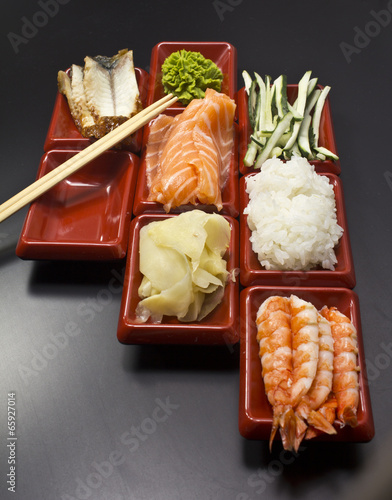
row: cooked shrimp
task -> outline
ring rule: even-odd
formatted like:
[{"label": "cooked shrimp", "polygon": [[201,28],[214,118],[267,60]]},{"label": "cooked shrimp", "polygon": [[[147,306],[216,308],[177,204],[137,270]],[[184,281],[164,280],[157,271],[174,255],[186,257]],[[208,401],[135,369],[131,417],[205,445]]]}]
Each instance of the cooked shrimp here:
[{"label": "cooked shrimp", "polygon": [[357,358],[358,351],[357,336],[356,330],[349,318],[342,313],[335,307],[327,308],[326,306],[321,310],[321,314],[329,320],[334,341],[334,364],[333,385],[332,390],[336,397],[337,405],[337,417],[341,426],[348,425],[354,427],[358,424],[357,417],[357,410],[359,402],[359,387],[358,376],[359,368]]},{"label": "cooked shrimp", "polygon": [[291,320],[293,359],[293,383],[291,389],[291,403],[293,407],[297,406],[302,397],[308,392],[312,384],[316,374],[319,354],[319,339],[318,314],[317,310],[312,304],[292,295],[290,298]]},{"label": "cooked shrimp", "polygon": [[280,429],[281,438],[285,449],[291,449],[295,434],[295,423],[294,414],[291,403],[292,363],[291,325],[290,302],[288,298],[277,296],[272,296],[262,303],[257,313],[257,338],[260,348],[259,353],[261,361],[264,384],[267,397],[273,409],[273,421],[270,439],[270,450],[277,430]]},{"label": "cooked shrimp", "polygon": [[298,405],[295,409],[295,413],[297,417],[296,438],[294,449],[297,450],[307,430],[307,426],[301,425],[299,419],[320,430],[329,434],[335,434],[336,430],[326,418],[323,414],[318,411],[321,406],[327,399],[332,389],[334,352],[333,351],[333,341],[330,324],[328,320],[318,313],[317,316],[319,332],[319,348],[317,370],[312,384],[308,392],[302,398]]}]

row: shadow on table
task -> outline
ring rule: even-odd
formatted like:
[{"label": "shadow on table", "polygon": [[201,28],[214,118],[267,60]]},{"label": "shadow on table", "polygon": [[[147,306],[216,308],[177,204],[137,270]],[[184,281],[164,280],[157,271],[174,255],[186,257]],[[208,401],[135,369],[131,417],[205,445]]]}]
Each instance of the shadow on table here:
[{"label": "shadow on table", "polygon": [[194,346],[182,345],[150,345],[128,346],[124,349],[123,366],[124,370],[128,372],[161,371],[171,370],[186,371],[200,371],[198,370],[217,372],[234,371],[239,369],[239,344],[232,346],[204,346],[198,345]]},{"label": "shadow on table", "polygon": [[74,294],[78,291],[73,287],[76,285],[91,287],[109,288],[113,283],[113,288],[121,292],[125,267],[125,261],[119,261],[35,261],[33,267],[29,282],[29,289],[30,293],[43,294],[47,293],[50,286],[50,293],[55,292],[64,293],[68,285],[73,288],[69,290]]},{"label": "shadow on table", "polygon": [[[268,441],[243,440],[243,460],[249,470],[248,487],[252,488],[255,495],[263,494],[267,495],[269,486],[272,490],[276,490],[277,486],[272,486],[273,483],[282,482],[281,487],[288,490],[290,497],[301,498],[318,484],[324,488],[329,488],[333,491],[334,487],[341,491],[339,484],[325,486],[326,477],[333,473],[346,474],[350,475],[362,468],[363,464],[361,445],[354,443],[332,443],[317,441],[303,441],[297,454],[283,450],[280,440],[275,440],[270,453]],[[314,498],[317,498],[316,490]],[[334,495],[334,498],[341,498]]]}]

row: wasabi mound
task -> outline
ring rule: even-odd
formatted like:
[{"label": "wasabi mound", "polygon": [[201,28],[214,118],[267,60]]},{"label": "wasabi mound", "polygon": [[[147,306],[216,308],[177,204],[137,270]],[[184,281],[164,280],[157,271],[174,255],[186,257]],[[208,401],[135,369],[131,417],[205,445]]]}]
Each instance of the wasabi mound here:
[{"label": "wasabi mound", "polygon": [[162,65],[162,82],[165,93],[175,95],[182,104],[186,105],[194,99],[204,98],[206,88],[211,88],[220,92],[223,79],[223,75],[221,71],[215,63],[209,59],[206,59],[201,53],[192,51],[180,50],[167,57]]}]

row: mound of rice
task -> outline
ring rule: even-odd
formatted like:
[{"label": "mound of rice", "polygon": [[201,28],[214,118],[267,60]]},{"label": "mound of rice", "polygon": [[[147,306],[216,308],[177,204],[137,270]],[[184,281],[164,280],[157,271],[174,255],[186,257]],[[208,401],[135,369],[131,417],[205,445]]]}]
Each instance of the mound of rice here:
[{"label": "mound of rice", "polygon": [[290,161],[284,162],[276,158],[269,159],[264,163],[260,172],[247,178],[246,188],[250,201],[243,213],[248,214],[247,221],[252,234],[250,239],[253,251],[257,254],[260,262],[267,270],[307,270],[320,266],[325,269],[333,270],[337,261],[334,249],[344,231],[337,223],[335,198],[333,188],[326,176],[318,175],[311,164],[304,158],[294,157]]}]

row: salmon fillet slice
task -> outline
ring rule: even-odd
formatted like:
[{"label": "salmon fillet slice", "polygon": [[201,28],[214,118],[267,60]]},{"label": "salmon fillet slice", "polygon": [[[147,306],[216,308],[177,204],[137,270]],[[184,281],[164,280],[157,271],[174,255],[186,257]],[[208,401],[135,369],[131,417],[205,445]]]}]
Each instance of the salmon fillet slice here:
[{"label": "salmon fillet slice", "polygon": [[147,181],[149,189],[149,201],[155,201],[163,204],[166,212],[173,208],[190,203],[214,204],[220,211],[222,207],[221,189],[225,181],[230,163],[234,134],[234,123],[235,103],[228,96],[207,88],[205,99],[194,99],[182,113],[173,118],[167,117],[158,117],[152,124],[146,151],[146,161]]}]

